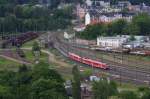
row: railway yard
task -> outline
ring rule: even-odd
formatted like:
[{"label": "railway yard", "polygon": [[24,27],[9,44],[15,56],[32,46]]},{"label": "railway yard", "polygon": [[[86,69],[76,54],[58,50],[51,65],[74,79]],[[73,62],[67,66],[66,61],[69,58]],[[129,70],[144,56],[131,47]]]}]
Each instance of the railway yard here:
[{"label": "railway yard", "polygon": [[[45,34],[44,35],[48,40],[50,49],[52,47],[56,49],[65,57],[70,60],[68,56],[68,54],[69,52],[77,54],[81,56],[82,57],[84,57],[105,63],[109,66],[109,70],[106,70],[98,68],[93,68],[89,66],[85,65],[81,65],[86,67],[83,68],[91,68],[95,74],[98,73],[103,72],[107,73],[109,78],[115,80],[117,80],[121,82],[125,82],[132,83],[140,85],[150,85],[150,56],[136,55],[130,55],[125,53],[109,52],[104,51],[94,50],[87,48],[85,48],[82,46],[65,41],[63,38],[55,33],[49,32],[51,33]],[[33,38],[32,37],[32,36],[26,40],[27,39],[23,39],[23,41],[19,41],[19,43],[23,44],[24,43],[31,40],[37,37],[38,36],[33,34]],[[9,42],[7,42],[7,44],[11,42],[14,42],[11,44],[15,46],[19,44],[17,44],[16,40],[9,40]],[[81,63],[71,60],[76,64],[78,64],[80,65]],[[22,38],[24,37],[19,36]],[[20,39],[19,37],[18,39]],[[5,43],[6,44],[6,40]]]},{"label": "railway yard", "polygon": [[[126,58],[127,60],[127,62],[124,60],[123,55],[119,55],[115,53],[115,57],[113,60],[114,54],[110,55],[103,53],[103,55],[101,55],[94,51],[88,50],[82,50],[82,48],[72,46],[72,44],[67,44],[60,40],[61,39],[57,39],[59,38],[55,39],[55,48],[59,50],[60,52],[66,56],[68,52],[72,52],[88,58],[98,60],[108,64],[110,66],[110,70],[106,71],[104,71],[110,73],[110,78],[115,79],[117,79],[126,82],[131,82],[137,84],[145,84],[149,85],[150,79],[150,74],[149,69],[150,65],[148,60],[144,65],[140,60],[134,61],[133,61],[128,58]],[[97,69],[95,70],[97,71],[101,71],[103,70]],[[122,60],[121,61],[116,58],[117,57],[118,57]]]}]

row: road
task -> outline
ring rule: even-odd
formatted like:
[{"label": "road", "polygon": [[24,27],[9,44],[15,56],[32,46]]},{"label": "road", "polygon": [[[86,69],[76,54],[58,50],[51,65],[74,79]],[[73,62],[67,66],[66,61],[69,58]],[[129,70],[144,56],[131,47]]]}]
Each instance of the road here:
[{"label": "road", "polygon": [[[110,69],[111,70],[105,70],[94,68],[95,72],[99,72],[103,71],[109,73],[110,78],[113,79],[118,80],[122,82],[130,82],[135,84],[150,85],[150,72],[145,71],[138,68],[135,69],[135,68],[132,69],[127,66],[110,61],[106,60],[103,59],[103,62],[107,63],[109,65]],[[83,57],[87,57],[93,59],[100,60],[100,58],[97,58],[95,54],[96,53],[93,53],[89,51],[82,50],[79,48],[73,46],[68,43],[64,42],[63,42],[62,38],[58,36],[58,33],[56,36],[56,33],[51,33],[51,35],[47,37],[50,37],[48,38],[50,42],[52,42],[54,47],[61,53],[65,56],[68,57],[68,52],[72,52],[80,55]]]}]

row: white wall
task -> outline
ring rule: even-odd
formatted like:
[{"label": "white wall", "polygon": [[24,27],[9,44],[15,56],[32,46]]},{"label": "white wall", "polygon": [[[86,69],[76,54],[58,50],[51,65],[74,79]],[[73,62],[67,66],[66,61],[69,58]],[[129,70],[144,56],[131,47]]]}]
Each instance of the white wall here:
[{"label": "white wall", "polygon": [[98,37],[97,40],[97,45],[102,47],[106,47],[117,48],[123,46],[121,45],[127,41],[127,39],[123,38],[117,38],[113,39],[115,38],[110,39],[112,38],[109,38],[105,37],[107,38],[103,37]]},{"label": "white wall", "polygon": [[85,16],[85,25],[89,25],[91,22],[91,18],[89,13],[88,12]]}]

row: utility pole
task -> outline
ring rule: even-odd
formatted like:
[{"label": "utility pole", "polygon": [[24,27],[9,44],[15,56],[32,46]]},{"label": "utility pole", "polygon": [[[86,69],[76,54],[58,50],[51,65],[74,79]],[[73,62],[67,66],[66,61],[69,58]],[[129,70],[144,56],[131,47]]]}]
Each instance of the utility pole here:
[{"label": "utility pole", "polygon": [[[135,77],[136,81],[137,83],[137,65],[138,65],[136,61],[136,79]],[[137,53],[136,56],[137,57]],[[137,59],[137,60],[138,60],[139,59]]]},{"label": "utility pole", "polygon": [[120,70],[120,87],[122,84],[122,78],[121,67]]}]

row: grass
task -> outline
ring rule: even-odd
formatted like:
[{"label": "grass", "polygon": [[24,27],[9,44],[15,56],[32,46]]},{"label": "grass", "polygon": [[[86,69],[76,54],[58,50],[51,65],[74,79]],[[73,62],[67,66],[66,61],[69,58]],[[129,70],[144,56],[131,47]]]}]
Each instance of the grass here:
[{"label": "grass", "polygon": [[150,56],[146,56],[142,58],[145,59],[143,60],[150,61]]},{"label": "grass", "polygon": [[24,43],[22,47],[32,47],[34,42],[37,40],[35,38],[34,40],[27,42],[25,44]]},{"label": "grass", "polygon": [[[35,58],[35,57],[32,53],[32,51],[24,51],[25,55],[26,55],[26,59],[32,62],[34,62]],[[41,53],[40,57],[39,55],[39,60],[41,61],[48,62],[48,55],[44,53]]]},{"label": "grass", "polygon": [[17,63],[13,61],[8,60],[4,58],[1,58],[0,56],[0,70],[15,70],[22,64]]},{"label": "grass", "polygon": [[128,83],[122,83],[120,86],[119,82],[117,82],[118,88],[120,91],[132,91],[136,92],[137,91],[139,86]]}]

